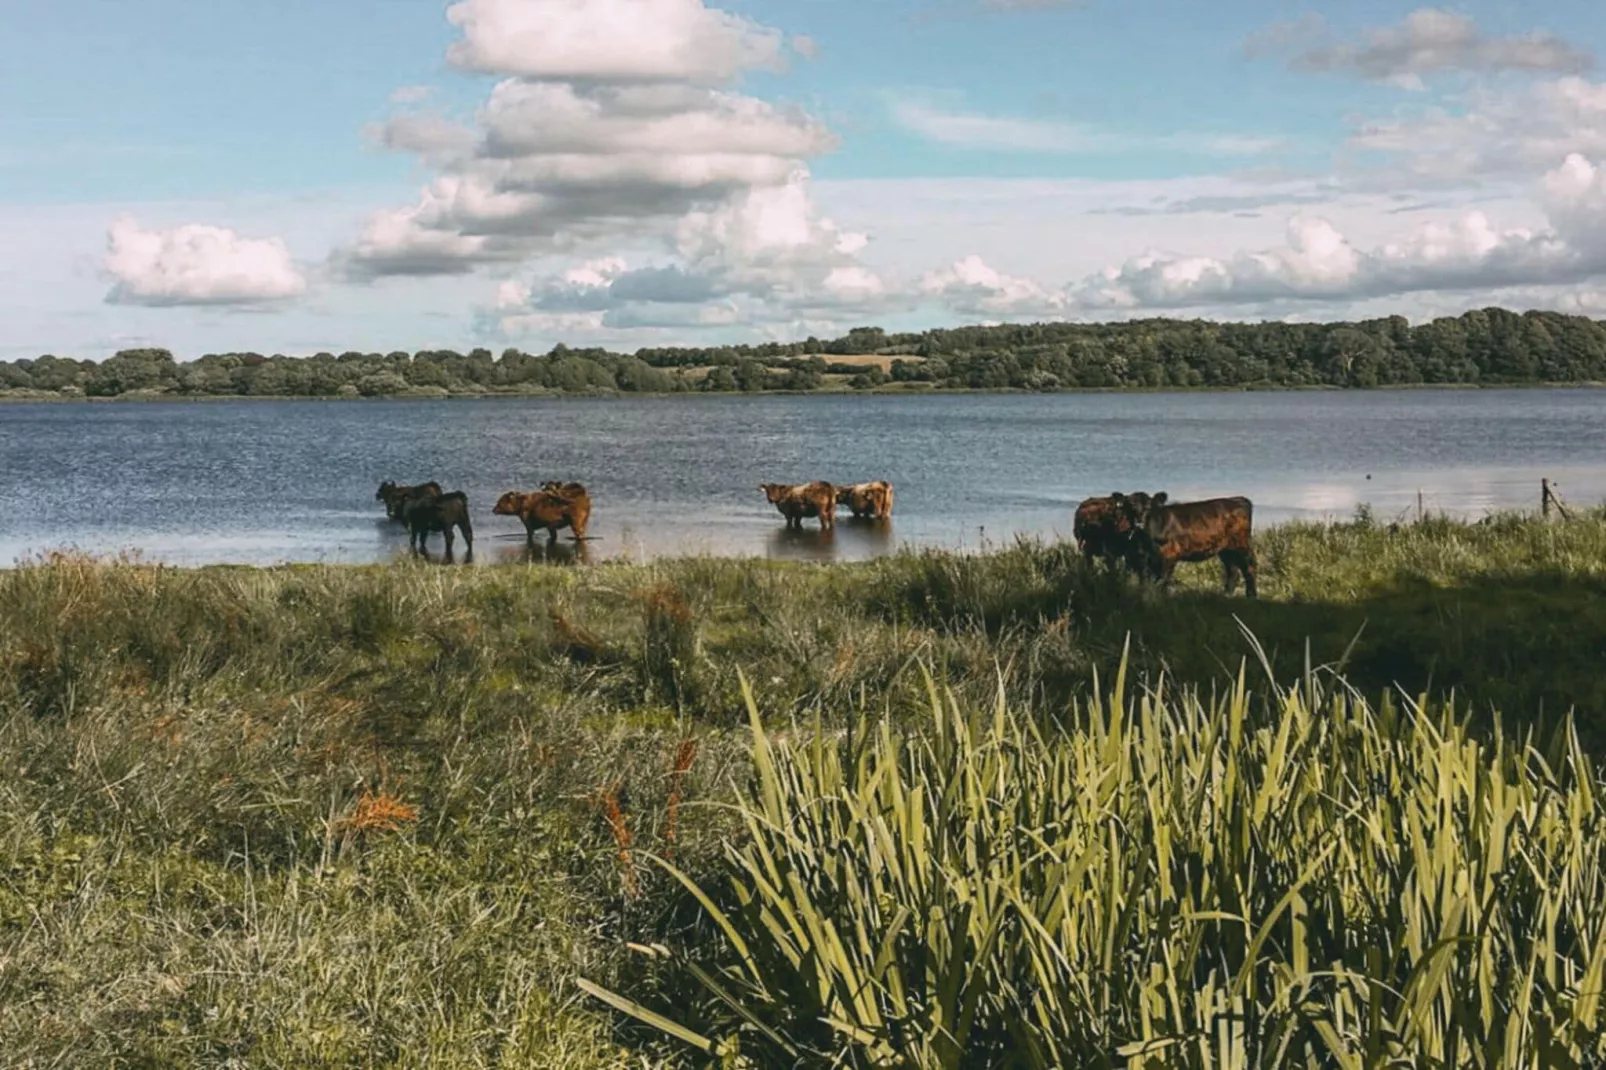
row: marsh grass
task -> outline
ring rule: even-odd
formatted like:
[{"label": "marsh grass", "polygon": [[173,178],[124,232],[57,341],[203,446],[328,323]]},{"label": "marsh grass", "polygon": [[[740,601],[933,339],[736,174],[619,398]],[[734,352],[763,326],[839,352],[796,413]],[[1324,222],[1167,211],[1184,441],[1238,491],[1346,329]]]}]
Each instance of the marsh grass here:
[{"label": "marsh grass", "polygon": [[755,777],[738,798],[746,835],[730,844],[719,885],[704,887],[667,864],[725,936],[721,953],[678,955],[683,976],[659,1011],[591,983],[591,994],[701,1051],[748,1066],[969,1067],[1595,1066],[1606,1060],[1606,815],[1602,779],[1567,723],[1551,738],[1501,736],[1481,746],[1449,704],[1364,701],[1338,678],[1310,671],[1296,687],[1251,691],[1243,678],[1217,699],[1166,686],[1128,697],[1122,671],[1108,696],[1077,704],[1066,727],[1044,727],[998,698],[990,709],[966,709],[932,684],[925,732],[900,733],[884,722],[855,739],[821,725],[787,740],[774,739],[751,706]]},{"label": "marsh grass", "polygon": [[1219,596],[1217,569],[1193,565],[1169,595],[1083,565],[1067,548],[1024,541],[981,556],[913,552],[854,566],[695,559],[583,568],[398,566],[174,569],[61,555],[0,573],[0,1064],[14,1065],[655,1066],[680,1050],[622,1022],[571,983],[580,976],[667,1006],[683,979],[672,962],[643,959],[625,945],[701,946],[713,933],[701,907],[649,857],[668,857],[698,879],[719,879],[723,841],[745,835],[727,803],[752,766],[743,674],[779,745],[797,731],[889,732],[916,748],[934,732],[927,670],[962,710],[991,709],[999,693],[1021,721],[1070,728],[1128,649],[1130,678],[1197,686],[1205,709],[1223,698],[1258,636],[1270,679],[1298,680],[1306,663],[1340,666],[1362,694],[1455,695],[1477,738],[1490,738],[1489,709],[1502,709],[1508,732],[1550,737],[1570,707],[1584,748],[1597,746],[1606,705],[1606,523],[1597,515],[1562,525],[1512,516],[1484,524],[1290,526],[1262,533],[1262,601]]}]

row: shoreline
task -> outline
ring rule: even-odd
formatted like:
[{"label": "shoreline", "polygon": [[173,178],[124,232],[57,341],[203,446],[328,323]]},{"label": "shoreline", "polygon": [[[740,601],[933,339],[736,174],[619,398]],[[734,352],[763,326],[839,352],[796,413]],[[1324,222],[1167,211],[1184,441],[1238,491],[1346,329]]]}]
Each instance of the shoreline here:
[{"label": "shoreline", "polygon": [[1603,389],[1606,382],[1586,380],[1565,382],[1453,383],[1384,384],[1367,387],[1348,387],[1325,384],[1167,387],[1073,387],[1050,390],[1031,390],[1020,388],[922,387],[896,386],[859,390],[847,389],[732,391],[625,392],[617,391],[578,393],[535,392],[525,393],[401,393],[377,396],[157,394],[135,392],[121,395],[64,397],[59,395],[0,393],[0,404],[77,404],[211,402],[280,402],[375,403],[391,401],[466,401],[545,400],[549,401],[753,397],[864,397],[928,396],[1178,395],[1246,393],[1382,393],[1433,390],[1458,391],[1572,389]]},{"label": "shoreline", "polygon": [[[1013,532],[1005,538],[971,546],[931,544],[903,545],[884,553],[834,560],[735,552],[676,552],[641,557],[601,556],[586,561],[545,558],[539,545],[536,560],[476,558],[473,562],[463,562],[460,551],[455,563],[442,562],[438,548],[421,560],[400,549],[391,559],[360,561],[273,561],[262,563],[224,561],[179,565],[154,558],[145,559],[137,546],[96,552],[71,547],[35,550],[0,564],[0,576],[66,564],[137,568],[179,573],[238,573],[272,575],[308,572],[347,574],[378,573],[440,567],[475,575],[543,565],[554,569],[676,569],[693,564],[811,570],[870,569],[889,562],[912,559],[988,559],[1008,554],[1024,543],[1043,551],[1076,550],[1076,541],[1070,536]],[[1256,527],[1256,539],[1298,538],[1312,532],[1369,531],[1397,534],[1427,523],[1477,530],[1505,523],[1531,523],[1544,519],[1536,509],[1513,508],[1474,517],[1428,511],[1424,517],[1392,520],[1375,517],[1364,524],[1355,517],[1287,518]],[[1576,506],[1573,522],[1591,522],[1596,506]],[[577,543],[560,538],[559,553],[574,554]],[[522,540],[521,534],[503,534],[506,540]]]}]

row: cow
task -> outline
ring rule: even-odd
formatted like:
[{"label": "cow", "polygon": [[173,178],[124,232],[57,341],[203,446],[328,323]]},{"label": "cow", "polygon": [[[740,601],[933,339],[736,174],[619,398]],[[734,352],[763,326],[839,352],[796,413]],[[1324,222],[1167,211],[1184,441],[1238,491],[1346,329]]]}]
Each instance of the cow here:
[{"label": "cow", "polygon": [[836,504],[849,506],[854,519],[887,520],[891,515],[894,497],[892,484],[885,481],[873,481],[845,486],[839,486],[836,490]]},{"label": "cow", "polygon": [[576,541],[584,541],[591,510],[591,500],[584,486],[578,483],[547,482],[540,491],[532,493],[509,491],[502,495],[493,508],[494,515],[519,516],[526,529],[527,547],[534,548],[534,531],[544,528],[548,533],[548,545],[555,544],[559,529],[570,528]]},{"label": "cow", "polygon": [[[1126,495],[1116,492],[1107,497],[1086,499],[1078,505],[1073,518],[1073,536],[1087,564],[1091,565],[1095,558],[1101,558],[1108,562],[1131,561],[1134,548],[1134,533],[1129,511],[1146,509],[1152,497],[1142,492]],[[1132,503],[1132,510],[1128,510],[1127,502]]]},{"label": "cow", "polygon": [[1151,576],[1169,586],[1177,564],[1220,557],[1224,568],[1224,593],[1233,594],[1240,572],[1244,578],[1247,597],[1257,598],[1256,559],[1252,546],[1252,502],[1244,496],[1172,504],[1164,492],[1142,501],[1121,495],[1119,504],[1132,526],[1138,548]]},{"label": "cow", "polygon": [[410,531],[410,546],[417,554],[424,554],[428,533],[441,532],[445,543],[445,561],[452,562],[454,552],[454,527],[460,530],[466,543],[465,561],[472,561],[473,549],[473,534],[467,497],[461,490],[432,496],[408,498],[404,507],[403,518]]},{"label": "cow", "polygon": [[773,484],[759,484],[768,499],[786,519],[788,527],[801,528],[803,518],[818,518],[822,530],[830,530],[834,528],[837,492],[832,484],[821,480],[799,485]]},{"label": "cow", "polygon": [[417,485],[399,485],[392,481],[384,481],[380,485],[374,499],[385,503],[388,518],[395,521],[401,521],[406,504],[410,499],[436,497],[441,494],[441,487],[439,483],[432,481]]}]

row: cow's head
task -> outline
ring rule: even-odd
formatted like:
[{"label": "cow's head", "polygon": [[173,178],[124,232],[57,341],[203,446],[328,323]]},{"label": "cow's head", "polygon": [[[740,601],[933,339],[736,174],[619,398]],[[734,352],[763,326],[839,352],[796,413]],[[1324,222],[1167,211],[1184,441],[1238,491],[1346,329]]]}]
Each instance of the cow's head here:
[{"label": "cow's head", "polygon": [[786,493],[791,488],[787,485],[773,483],[759,484],[759,489],[764,492],[769,502],[773,504],[782,500]]},{"label": "cow's head", "polygon": [[1164,506],[1168,500],[1167,492],[1160,492],[1152,495],[1145,492],[1136,492],[1131,494],[1114,493],[1111,497],[1113,510],[1119,530],[1136,532],[1147,529],[1157,510]]},{"label": "cow's head", "polygon": [[380,484],[375,496],[375,500],[380,501],[389,501],[395,494],[397,490],[397,485],[392,481],[385,481]]},{"label": "cow's head", "polygon": [[836,487],[836,502],[839,504],[850,504],[856,487],[852,485],[845,485]]},{"label": "cow's head", "polygon": [[492,512],[497,515],[519,515],[525,496],[516,491],[508,491],[501,496],[493,507]]}]

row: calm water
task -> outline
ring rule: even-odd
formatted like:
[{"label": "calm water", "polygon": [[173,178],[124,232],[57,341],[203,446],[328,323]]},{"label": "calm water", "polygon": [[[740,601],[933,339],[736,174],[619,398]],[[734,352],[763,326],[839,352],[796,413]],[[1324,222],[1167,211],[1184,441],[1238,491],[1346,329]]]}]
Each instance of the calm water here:
[{"label": "calm water", "polygon": [[[0,405],[0,562],[67,545],[99,553],[129,548],[171,563],[383,560],[405,551],[406,537],[372,498],[380,480],[434,480],[469,493],[482,563],[516,559],[523,546],[519,521],[489,514],[499,492],[555,479],[587,483],[595,502],[590,559],[696,552],[844,559],[861,558],[908,544],[971,548],[1018,534],[1068,535],[1075,502],[1114,490],[1167,490],[1175,499],[1247,493],[1262,524],[1292,517],[1347,517],[1365,501],[1384,519],[1415,510],[1419,490],[1427,508],[1474,516],[1496,508],[1536,506],[1540,476],[1549,476],[1576,505],[1606,500],[1606,393],[1595,389],[1346,393],[869,397],[718,397],[580,400],[401,401],[364,403],[254,402]],[[886,477],[896,484],[896,512],[890,529],[856,526],[843,517],[833,538],[786,532],[756,485],[818,478],[844,482]]]}]

